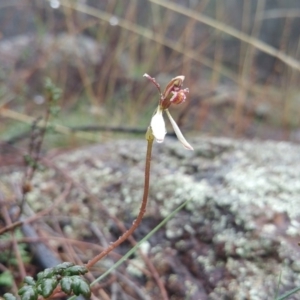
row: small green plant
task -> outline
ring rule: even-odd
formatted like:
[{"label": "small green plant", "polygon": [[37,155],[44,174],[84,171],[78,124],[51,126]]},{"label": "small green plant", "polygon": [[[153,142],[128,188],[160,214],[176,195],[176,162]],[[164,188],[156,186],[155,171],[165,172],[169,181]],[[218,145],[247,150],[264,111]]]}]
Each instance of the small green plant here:
[{"label": "small green plant", "polygon": [[6,271],[1,274],[0,275],[0,286],[3,285],[1,286],[11,287],[13,283],[13,277],[11,272],[10,271]]},{"label": "small green plant", "polygon": [[[17,266],[17,262],[16,258],[11,255],[11,251],[9,250],[2,250],[0,253],[0,262],[3,263],[5,262],[11,265]],[[18,243],[18,248],[21,258],[23,262],[29,262],[31,258],[27,250],[27,247],[25,243]],[[2,234],[0,237],[0,241],[1,243],[5,243],[10,242],[11,238],[10,234],[6,233],[7,234]],[[22,232],[18,229],[15,232],[15,237],[18,238],[22,238],[23,236]]]},{"label": "small green plant", "polygon": [[[60,264],[53,268],[49,268],[37,274],[37,280],[35,280],[29,276],[25,277],[23,286],[18,292],[22,300],[38,300],[39,295],[47,299],[59,286],[64,293],[68,295],[73,294],[77,295],[82,295],[86,297],[90,297],[91,293],[90,286],[81,276],[88,272],[87,268],[83,266],[75,265],[70,262],[65,262]],[[4,296],[4,300],[12,300],[17,299],[15,296],[7,292]]]},{"label": "small green plant", "polygon": [[40,158],[42,147],[45,137],[46,133],[54,131],[53,127],[49,122],[50,118],[56,118],[60,109],[58,105],[58,100],[60,99],[62,92],[51,80],[49,77],[45,81],[45,95],[47,103],[47,108],[45,114],[43,118],[39,118],[34,121],[32,125],[28,154],[24,155],[24,161],[27,168],[26,169],[23,180],[23,193],[20,208],[20,212],[19,217],[22,213],[23,207],[26,201],[26,197],[28,193],[31,189],[31,182],[34,175],[37,170],[42,170],[43,168],[40,163]]}]

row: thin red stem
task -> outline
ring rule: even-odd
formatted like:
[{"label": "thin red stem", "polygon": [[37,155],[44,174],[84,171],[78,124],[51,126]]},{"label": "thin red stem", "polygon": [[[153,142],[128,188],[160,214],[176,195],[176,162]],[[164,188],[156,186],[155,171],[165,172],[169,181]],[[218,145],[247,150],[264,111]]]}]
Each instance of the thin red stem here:
[{"label": "thin red stem", "polygon": [[147,150],[145,168],[144,189],[143,198],[139,213],[136,219],[128,230],[114,242],[108,247],[92,259],[85,266],[89,269],[93,266],[100,260],[107,255],[122,243],[134,232],[141,222],[146,210],[147,203],[149,191],[150,174],[151,160],[151,159],[153,140],[154,139],[150,138],[148,140],[147,146]]}]

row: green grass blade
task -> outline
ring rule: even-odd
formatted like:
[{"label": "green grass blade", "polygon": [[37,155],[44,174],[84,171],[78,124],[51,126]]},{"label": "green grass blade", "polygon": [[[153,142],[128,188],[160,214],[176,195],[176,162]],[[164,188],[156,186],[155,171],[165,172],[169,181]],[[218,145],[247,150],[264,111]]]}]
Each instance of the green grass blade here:
[{"label": "green grass blade", "polygon": [[110,268],[104,273],[94,281],[91,284],[91,286],[96,283],[100,281],[104,278],[112,271],[118,267],[120,265],[129,257],[134,253],[143,242],[147,240],[156,232],[163,226],[172,218],[186,205],[188,201],[186,201],[176,209],[169,215],[151,231],[141,240],[130,250],[117,262]]},{"label": "green grass blade", "polygon": [[278,280],[277,287],[275,294],[275,298],[274,299],[276,300],[278,297],[280,284],[281,282],[282,271],[281,269]]},{"label": "green grass blade", "polygon": [[[151,231],[141,240],[130,250],[120,259],[112,266],[105,272],[91,283],[91,287],[92,286],[103,279],[119,266],[133,254],[143,242],[147,240],[156,232],[163,226],[181,210],[190,200],[188,200],[183,203],[171,213],[161,222]],[[72,300],[76,298],[76,296],[71,296],[73,297],[68,298],[68,300]]]},{"label": "green grass blade", "polygon": [[285,294],[276,299],[277,300],[281,300],[288,299],[288,297],[294,294],[299,291],[300,291],[300,287],[296,287],[298,288],[295,288],[291,290]]}]

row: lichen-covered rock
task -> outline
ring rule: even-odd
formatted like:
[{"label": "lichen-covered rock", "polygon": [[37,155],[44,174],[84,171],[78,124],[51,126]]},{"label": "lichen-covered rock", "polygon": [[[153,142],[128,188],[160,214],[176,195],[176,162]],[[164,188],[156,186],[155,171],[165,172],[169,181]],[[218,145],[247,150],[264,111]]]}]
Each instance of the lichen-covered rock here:
[{"label": "lichen-covered rock", "polygon": [[[149,254],[166,286],[171,299],[248,299],[255,300],[274,299],[276,292],[280,294],[300,285],[300,248],[297,244],[300,240],[300,146],[283,142],[241,141],[217,138],[198,138],[191,141],[195,151],[187,151],[176,141],[168,140],[163,144],[154,144],[151,175],[151,187],[145,220],[135,234],[136,239],[140,239],[184,201],[188,200],[187,205],[161,230],[151,237]],[[144,162],[146,147],[146,141],[127,140],[116,141],[77,150],[56,156],[52,161],[56,166],[98,198],[98,203],[77,186],[73,187],[66,202],[57,209],[57,217],[68,215],[72,230],[78,235],[87,236],[92,235],[82,219],[96,223],[104,232],[114,234],[118,237],[119,233],[111,220],[107,215],[106,210],[127,224],[131,224],[138,212],[142,196]],[[34,190],[29,194],[28,201],[36,211],[50,205],[66,184],[67,179],[59,170],[53,168],[37,175],[34,180]],[[20,171],[14,171],[5,179],[13,181],[20,179]],[[120,252],[128,251],[128,246],[122,246]],[[54,183],[56,188],[46,192]],[[296,295],[288,299],[299,299]]]}]

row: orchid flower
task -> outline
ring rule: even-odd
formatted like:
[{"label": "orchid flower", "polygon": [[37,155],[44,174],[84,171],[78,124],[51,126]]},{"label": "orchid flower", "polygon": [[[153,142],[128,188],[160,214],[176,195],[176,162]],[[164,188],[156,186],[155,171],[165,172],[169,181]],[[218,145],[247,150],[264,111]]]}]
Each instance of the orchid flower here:
[{"label": "orchid flower", "polygon": [[160,99],[159,104],[151,120],[150,128],[155,139],[158,143],[162,143],[167,132],[166,129],[163,115],[165,111],[170,121],[178,140],[182,143],[185,148],[189,150],[193,150],[193,147],[187,142],[175,121],[172,117],[168,109],[171,104],[180,104],[186,100],[186,96],[189,92],[189,88],[182,89],[182,85],[185,77],[181,75],[174,78],[170,81],[165,89],[164,93],[161,93],[160,85],[156,82],[155,78],[151,77],[147,74],[142,75],[147,78],[155,85],[158,90],[160,94]]}]

